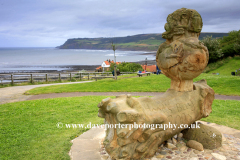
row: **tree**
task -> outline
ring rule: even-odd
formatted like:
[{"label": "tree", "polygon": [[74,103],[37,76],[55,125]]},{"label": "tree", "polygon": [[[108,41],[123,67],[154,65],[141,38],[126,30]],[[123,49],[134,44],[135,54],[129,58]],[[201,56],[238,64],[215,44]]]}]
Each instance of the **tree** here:
[{"label": "tree", "polygon": [[[142,71],[143,69],[141,65],[137,63],[134,63],[125,62],[118,64],[117,67],[118,68],[120,72],[134,72],[140,70]],[[110,67],[110,70],[113,71],[114,69],[114,63],[112,63]]]},{"label": "tree", "polygon": [[236,54],[240,55],[240,29],[238,32],[238,37],[237,35],[236,42],[234,44],[234,49],[236,53]]},{"label": "tree", "polygon": [[[115,52],[116,48],[115,43],[114,45],[112,40],[112,48],[114,52],[114,64],[116,63],[116,59]],[[115,80],[117,80],[116,67],[116,65],[114,65],[114,71]]]},{"label": "tree", "polygon": [[239,55],[240,53],[240,30],[238,31],[237,31],[233,30],[235,31],[230,31],[228,35],[229,36],[224,36],[221,40],[221,47],[225,57],[231,56],[233,57],[235,55]]},{"label": "tree", "polygon": [[220,47],[220,40],[215,38],[212,38],[212,36],[207,36],[205,37],[204,37],[202,41],[207,48],[208,48],[209,54],[209,61],[210,63],[213,62],[217,61],[219,58],[223,57],[223,53],[221,48]]}]

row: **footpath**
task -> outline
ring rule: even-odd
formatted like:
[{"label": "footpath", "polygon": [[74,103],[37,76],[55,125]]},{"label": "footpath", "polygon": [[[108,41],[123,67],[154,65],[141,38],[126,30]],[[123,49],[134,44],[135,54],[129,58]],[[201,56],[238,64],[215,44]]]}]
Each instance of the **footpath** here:
[{"label": "footpath", "polygon": [[24,101],[33,96],[31,95],[24,95],[25,92],[31,89],[39,87],[42,87],[54,85],[72,84],[79,83],[84,83],[93,82],[91,81],[83,81],[79,82],[75,82],[61,83],[43,84],[35,85],[15,86],[11,87],[0,88],[0,104],[9,103],[11,102]]},{"label": "footpath", "polygon": [[[13,102],[29,100],[42,99],[50,98],[67,97],[87,96],[94,95],[111,96],[115,96],[125,94],[130,94],[133,96],[155,96],[165,94],[162,92],[81,92],[61,93],[42,94],[38,95],[24,95],[25,92],[31,89],[39,87],[42,87],[54,85],[72,84],[79,83],[88,83],[93,81],[83,81],[81,82],[75,82],[61,83],[45,84],[35,85],[17,86],[2,88],[0,88],[0,104],[9,103]],[[240,102],[240,96],[233,96],[219,95],[215,95],[215,99],[226,100],[239,100]]]}]

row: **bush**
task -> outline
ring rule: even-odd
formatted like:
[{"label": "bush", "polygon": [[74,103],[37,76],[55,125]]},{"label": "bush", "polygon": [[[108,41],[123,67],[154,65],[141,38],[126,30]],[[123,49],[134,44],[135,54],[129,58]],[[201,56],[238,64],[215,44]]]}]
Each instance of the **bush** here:
[{"label": "bush", "polygon": [[236,38],[236,42],[234,44],[234,49],[237,55],[240,55],[240,30],[238,33],[238,37]]},{"label": "bush", "polygon": [[[117,64],[117,70],[118,68],[120,72],[134,72],[140,70],[142,71],[143,69],[141,65],[136,63],[122,62],[124,63]],[[112,63],[110,67],[110,70],[113,71],[114,69],[114,63]]]},{"label": "bush", "polygon": [[208,36],[204,37],[202,41],[207,48],[208,48],[209,54],[209,60],[210,64],[212,62],[218,61],[217,60],[223,56],[223,53],[221,48],[220,47],[220,41],[218,39],[214,38],[211,37],[213,36]]},{"label": "bush", "polygon": [[229,32],[228,36],[224,36],[221,40],[221,46],[223,53],[225,57],[231,56],[232,58],[235,55],[240,55],[240,30],[238,31],[233,31]]},{"label": "bush", "polygon": [[228,56],[233,57],[235,57],[233,56],[237,53],[236,52],[234,49],[234,44],[232,43],[227,45],[226,45],[222,47],[222,50],[224,54],[224,57],[230,57]]}]

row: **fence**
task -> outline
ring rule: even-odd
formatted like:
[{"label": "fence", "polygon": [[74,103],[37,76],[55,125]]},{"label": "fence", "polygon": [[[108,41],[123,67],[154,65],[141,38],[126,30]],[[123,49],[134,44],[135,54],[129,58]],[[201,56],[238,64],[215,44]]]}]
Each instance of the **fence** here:
[{"label": "fence", "polygon": [[[92,80],[92,77],[103,76],[109,76],[113,75],[109,72],[69,72],[67,73],[22,73],[4,74],[0,74],[0,84],[7,84],[11,83],[12,85],[16,83],[31,82],[29,83],[40,82],[60,81],[67,80],[71,81],[82,80]],[[126,74],[131,74],[136,72],[122,72],[121,75]]]}]

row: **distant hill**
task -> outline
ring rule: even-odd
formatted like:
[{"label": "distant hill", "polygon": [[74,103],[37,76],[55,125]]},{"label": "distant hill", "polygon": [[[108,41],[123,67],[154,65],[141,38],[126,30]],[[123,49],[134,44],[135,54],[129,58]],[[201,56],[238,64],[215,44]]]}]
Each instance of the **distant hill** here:
[{"label": "distant hill", "polygon": [[[117,50],[121,50],[142,51],[157,51],[159,45],[165,41],[165,39],[163,39],[161,34],[138,34],[140,35],[136,35],[124,37],[104,38],[77,38],[69,39],[62,45],[56,48],[63,49],[82,49],[103,50],[111,50],[111,45],[112,41],[113,41],[117,48]],[[205,32],[201,33],[199,38],[200,40],[204,37],[208,35],[213,37],[214,38],[218,38],[229,35],[227,34],[229,33],[203,33]]]}]

